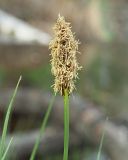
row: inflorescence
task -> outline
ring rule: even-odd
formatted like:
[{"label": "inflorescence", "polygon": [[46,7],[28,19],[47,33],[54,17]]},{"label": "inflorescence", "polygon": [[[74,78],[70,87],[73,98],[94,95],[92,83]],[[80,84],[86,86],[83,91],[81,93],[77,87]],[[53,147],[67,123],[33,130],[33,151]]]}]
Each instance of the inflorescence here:
[{"label": "inflorescence", "polygon": [[74,83],[76,78],[78,78],[78,70],[79,70],[83,67],[79,67],[76,57],[76,55],[78,52],[78,41],[74,39],[74,34],[72,33],[70,23],[65,22],[65,19],[59,15],[56,23],[54,27],[53,26],[54,34],[54,39],[50,41],[49,47],[51,50],[51,55],[52,57],[51,62],[52,70],[51,68],[52,73],[55,77],[55,81],[53,86],[54,88],[55,93],[60,92],[61,95],[63,96],[65,93],[66,90],[69,96],[70,95],[74,89],[75,87]]}]

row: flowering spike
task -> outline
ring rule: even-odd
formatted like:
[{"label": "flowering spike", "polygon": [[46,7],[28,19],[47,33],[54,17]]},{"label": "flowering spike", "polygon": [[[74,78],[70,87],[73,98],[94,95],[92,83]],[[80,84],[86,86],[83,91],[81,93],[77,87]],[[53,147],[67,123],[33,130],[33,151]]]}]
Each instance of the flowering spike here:
[{"label": "flowering spike", "polygon": [[50,41],[49,47],[51,50],[51,54],[52,58],[51,60],[52,70],[51,68],[52,73],[55,77],[54,89],[55,93],[60,92],[61,95],[63,96],[65,92],[65,90],[67,91],[68,95],[70,95],[75,87],[74,82],[77,77],[78,79],[78,70],[79,70],[83,67],[79,67],[78,64],[76,57],[76,53],[78,52],[78,41],[75,40],[74,35],[71,30],[71,28],[70,23],[65,22],[65,19],[59,15],[56,23],[54,27],[53,26],[54,34],[54,39]]}]

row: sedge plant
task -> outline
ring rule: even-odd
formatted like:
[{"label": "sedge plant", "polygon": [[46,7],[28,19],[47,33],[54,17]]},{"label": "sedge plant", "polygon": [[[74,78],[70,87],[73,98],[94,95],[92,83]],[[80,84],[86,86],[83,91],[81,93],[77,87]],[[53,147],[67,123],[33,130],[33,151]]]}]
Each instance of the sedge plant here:
[{"label": "sedge plant", "polygon": [[3,127],[2,134],[0,142],[0,160],[4,160],[6,157],[7,153],[9,149],[13,138],[11,138],[11,139],[7,147],[8,148],[5,148],[5,144],[7,132],[9,120],[13,104],[16,96],[19,85],[22,77],[20,75],[20,77],[17,84],[12,97],[7,110],[5,118]]},{"label": "sedge plant", "polygon": [[78,70],[82,69],[79,66],[76,57],[77,52],[78,54],[78,42],[75,38],[74,34],[72,33],[70,23],[66,22],[64,18],[65,17],[63,17],[59,15],[56,23],[53,28],[54,32],[54,37],[51,41],[49,45],[49,47],[51,50],[51,58],[52,56],[51,63],[52,69],[51,69],[53,76],[54,74],[55,79],[53,87],[55,93],[60,92],[60,93],[63,97],[64,101],[64,147],[63,160],[68,160],[69,137],[69,101],[70,95],[74,89],[75,87],[75,81],[77,77],[78,79]]}]

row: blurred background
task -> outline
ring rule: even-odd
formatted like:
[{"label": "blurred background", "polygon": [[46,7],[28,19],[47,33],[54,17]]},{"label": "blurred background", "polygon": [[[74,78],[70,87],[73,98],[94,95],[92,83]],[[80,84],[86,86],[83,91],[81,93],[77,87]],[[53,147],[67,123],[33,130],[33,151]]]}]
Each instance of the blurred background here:
[{"label": "blurred background", "polygon": [[[7,140],[7,144],[12,135],[14,138],[8,157],[9,160],[28,160],[31,153],[32,148],[39,131],[43,117],[53,93],[52,85],[54,78],[51,74],[50,58],[48,46],[49,42],[53,35],[52,27],[55,23],[59,13],[65,17],[66,21],[71,22],[72,29],[75,33],[76,37],[81,43],[79,46],[80,55],[78,55],[78,61],[83,67],[79,74],[79,79],[76,84],[77,90],[71,95],[70,114],[70,152],[69,160],[96,160],[97,153],[99,148],[100,140],[103,133],[105,131],[101,160],[128,160],[128,51],[128,2],[125,0],[51,0],[0,0],[0,134],[2,130],[4,117],[9,101],[20,75],[23,77],[16,98],[10,120]],[[45,132],[42,137],[36,159],[54,160],[58,160],[62,159],[63,149],[63,101],[59,94],[56,98],[50,118]],[[106,116],[109,119],[106,121]]]}]

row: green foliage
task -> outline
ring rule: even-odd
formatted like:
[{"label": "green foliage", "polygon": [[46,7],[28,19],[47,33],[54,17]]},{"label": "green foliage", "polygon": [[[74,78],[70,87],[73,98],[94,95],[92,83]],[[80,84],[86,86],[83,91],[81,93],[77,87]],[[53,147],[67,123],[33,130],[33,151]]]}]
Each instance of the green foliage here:
[{"label": "green foliage", "polygon": [[13,138],[14,137],[12,137],[4,153],[2,157],[2,160],[5,160],[6,157],[9,149],[11,145]]},{"label": "green foliage", "polygon": [[99,148],[97,156],[97,159],[95,160],[100,160],[102,147],[103,146],[103,142],[105,133],[105,130],[104,130],[102,135]]},{"label": "green foliage", "polygon": [[21,75],[20,77],[17,84],[12,97],[9,105],[7,110],[4,122],[3,130],[0,144],[0,159],[4,160],[8,150],[10,146],[10,144],[12,140],[10,142],[8,145],[8,146],[5,151],[5,143],[7,132],[8,125],[9,121],[10,115],[12,108],[13,103],[16,96],[20,81],[21,81]]},{"label": "green foliage", "polygon": [[44,132],[48,119],[51,112],[52,107],[55,99],[55,95],[54,95],[50,102],[50,103],[47,110],[44,118],[41,126],[40,133],[36,141],[31,155],[30,160],[34,160],[36,155],[37,150],[40,142],[41,137]]}]

